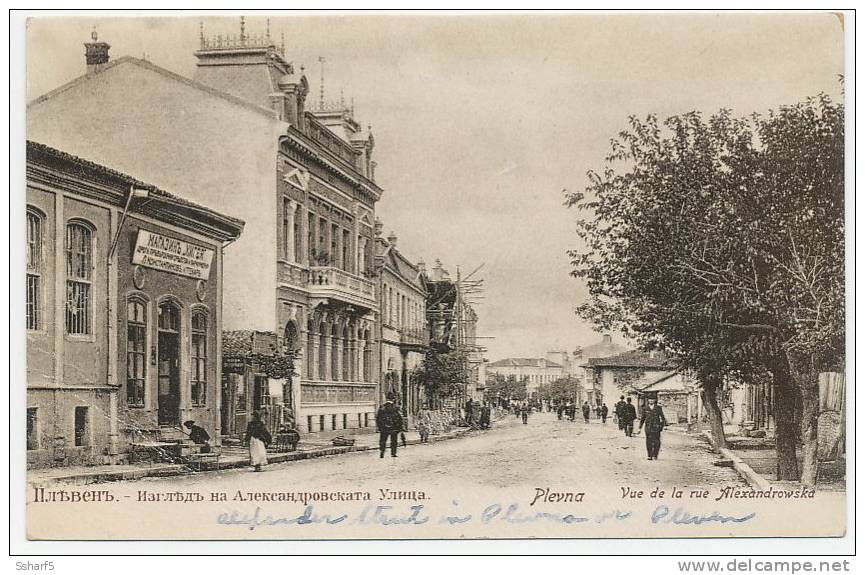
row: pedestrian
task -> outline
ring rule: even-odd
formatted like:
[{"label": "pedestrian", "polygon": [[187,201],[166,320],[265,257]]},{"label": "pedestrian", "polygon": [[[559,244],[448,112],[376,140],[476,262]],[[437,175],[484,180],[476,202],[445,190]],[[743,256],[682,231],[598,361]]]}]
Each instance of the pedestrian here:
[{"label": "pedestrian", "polygon": [[490,427],[491,417],[491,409],[488,403],[484,401],[481,408],[480,413],[480,417],[479,424],[482,429],[487,429]]},{"label": "pedestrian", "polygon": [[262,466],[268,464],[266,447],[273,441],[271,435],[262,421],[260,411],[254,411],[252,421],[248,423],[245,436],[245,441],[249,448],[250,458],[250,462],[256,472],[262,471]]},{"label": "pedestrian", "polygon": [[619,401],[615,404],[614,409],[615,418],[617,422],[619,430],[624,430],[624,415],[626,403],[625,398],[622,394]]},{"label": "pedestrian", "polygon": [[557,406],[557,416],[558,420],[562,420],[563,418],[564,405],[560,402]]},{"label": "pedestrian", "polygon": [[376,424],[379,434],[379,443],[380,457],[383,459],[388,439],[390,439],[390,449],[392,457],[397,457],[397,442],[399,433],[403,430],[403,419],[398,409],[394,404],[395,396],[392,392],[386,395],[386,401],[379,409],[376,416]]},{"label": "pedestrian", "polygon": [[623,409],[624,425],[623,429],[627,437],[633,437],[633,425],[637,417],[636,409],[632,402],[631,397],[628,397],[625,405]]},{"label": "pedestrian", "polygon": [[585,401],[582,407],[582,412],[585,422],[585,423],[589,423],[590,413],[591,413],[591,409],[589,404],[588,401]]},{"label": "pedestrian", "polygon": [[429,439],[431,424],[431,420],[429,412],[425,409],[421,409],[418,417],[418,421],[417,425],[421,443],[426,443]]},{"label": "pedestrian", "polygon": [[576,413],[576,402],[572,403],[569,400],[567,408],[567,414],[570,421],[573,422],[575,421]]},{"label": "pedestrian", "polygon": [[606,422],[609,410],[605,403],[600,408],[600,416],[602,420],[602,423],[605,424]]},{"label": "pedestrian", "polygon": [[647,398],[648,405],[642,411],[638,432],[645,426],[646,434],[646,442],[647,456],[648,460],[657,460],[661,444],[661,433],[667,424],[662,408],[657,403],[657,396],[651,393]]},{"label": "pedestrian", "polygon": [[470,397],[465,404],[465,417],[466,423],[470,426],[472,426],[474,419],[474,407],[473,402]]},{"label": "pedestrian", "polygon": [[211,451],[210,437],[206,430],[202,426],[197,426],[193,420],[188,420],[183,424],[189,431],[189,438],[194,444],[202,446],[199,449],[201,453],[210,453]]},{"label": "pedestrian", "polygon": [[527,403],[523,403],[520,410],[520,414],[522,419],[522,424],[527,424],[529,412],[530,409]]}]

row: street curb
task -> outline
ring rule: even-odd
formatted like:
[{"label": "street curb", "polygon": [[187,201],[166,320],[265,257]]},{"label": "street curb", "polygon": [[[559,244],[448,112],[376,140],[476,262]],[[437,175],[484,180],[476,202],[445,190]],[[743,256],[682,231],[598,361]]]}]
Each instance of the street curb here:
[{"label": "street curb", "polygon": [[[733,467],[737,472],[753,489],[762,490],[769,490],[771,486],[770,482],[762,476],[754,471],[751,467],[732,451],[727,448],[719,448],[719,454],[733,462]],[[704,430],[701,434],[712,446],[712,439],[711,434],[708,430]]]},{"label": "street curb", "polygon": [[[169,477],[182,475],[197,474],[236,468],[250,467],[251,463],[248,459],[230,461],[219,461],[202,463],[200,471],[192,471],[187,465],[179,464],[168,464],[142,469],[91,472],[39,479],[30,482],[35,484],[58,483],[90,484],[129,480],[134,480],[150,477]],[[294,461],[373,450],[377,446],[356,446],[325,447],[308,451],[298,451],[286,453],[268,454],[268,464],[284,463]],[[460,428],[446,435],[431,436],[428,443],[443,441],[459,438],[469,432],[471,428]],[[406,445],[416,445],[421,443],[419,439],[406,440]]]}]

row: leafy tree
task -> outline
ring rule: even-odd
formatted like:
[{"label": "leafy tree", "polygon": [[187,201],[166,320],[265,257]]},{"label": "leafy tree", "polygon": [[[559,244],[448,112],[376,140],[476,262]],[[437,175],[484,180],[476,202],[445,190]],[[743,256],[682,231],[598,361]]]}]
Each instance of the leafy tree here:
[{"label": "leafy tree", "polygon": [[736,118],[724,110],[705,120],[697,112],[673,117],[660,124],[653,115],[643,121],[631,117],[630,128],[615,138],[603,173],[590,172],[587,191],[568,194],[566,204],[590,212],[578,221],[578,232],[586,248],[572,251],[573,275],[585,279],[591,297],[577,312],[607,329],[617,328],[648,346],[664,348],[679,367],[693,371],[701,383],[717,446],[725,445],[716,394],[726,377],[749,382],[770,372],[776,392],[776,442],[782,478],[797,479],[795,409],[800,395],[804,398],[806,439],[803,480],[811,482],[816,443],[816,373],[838,364],[843,354],[844,304],[843,277],[843,107],[822,96],[760,117]]},{"label": "leafy tree", "polygon": [[431,347],[427,352],[417,374],[417,379],[424,387],[427,395],[436,403],[438,399],[458,395],[466,381],[467,373],[467,354],[460,350],[444,351],[436,350]]},{"label": "leafy tree", "polygon": [[518,379],[513,375],[506,376],[502,374],[495,373],[489,375],[487,379],[487,396],[491,399],[497,396],[501,398],[509,398],[517,400],[524,400],[527,396],[527,378],[525,377]]}]

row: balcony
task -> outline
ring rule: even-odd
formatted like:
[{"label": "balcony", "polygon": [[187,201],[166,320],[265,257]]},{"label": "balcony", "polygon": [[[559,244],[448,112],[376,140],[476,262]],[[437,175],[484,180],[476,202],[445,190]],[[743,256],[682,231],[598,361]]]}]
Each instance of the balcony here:
[{"label": "balcony", "polygon": [[400,345],[407,347],[427,347],[429,343],[429,331],[426,329],[416,329],[407,328],[399,330]]},{"label": "balcony", "polygon": [[375,291],[375,284],[371,281],[335,267],[327,266],[312,266],[309,270],[309,277],[308,290],[311,297],[338,301],[374,310],[377,306]]}]

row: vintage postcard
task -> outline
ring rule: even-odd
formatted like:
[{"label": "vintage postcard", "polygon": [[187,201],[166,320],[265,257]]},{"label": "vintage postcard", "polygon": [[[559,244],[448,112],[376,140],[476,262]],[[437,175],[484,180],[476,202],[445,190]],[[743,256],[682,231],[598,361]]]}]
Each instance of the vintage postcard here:
[{"label": "vintage postcard", "polygon": [[625,12],[129,14],[35,14],[26,20],[26,197],[11,217],[24,229],[26,297],[16,309],[26,333],[26,423],[12,439],[26,446],[26,530],[29,540],[328,540],[843,537],[853,525],[848,511],[848,374],[845,207],[847,202],[845,32],[850,14],[823,12]]}]

